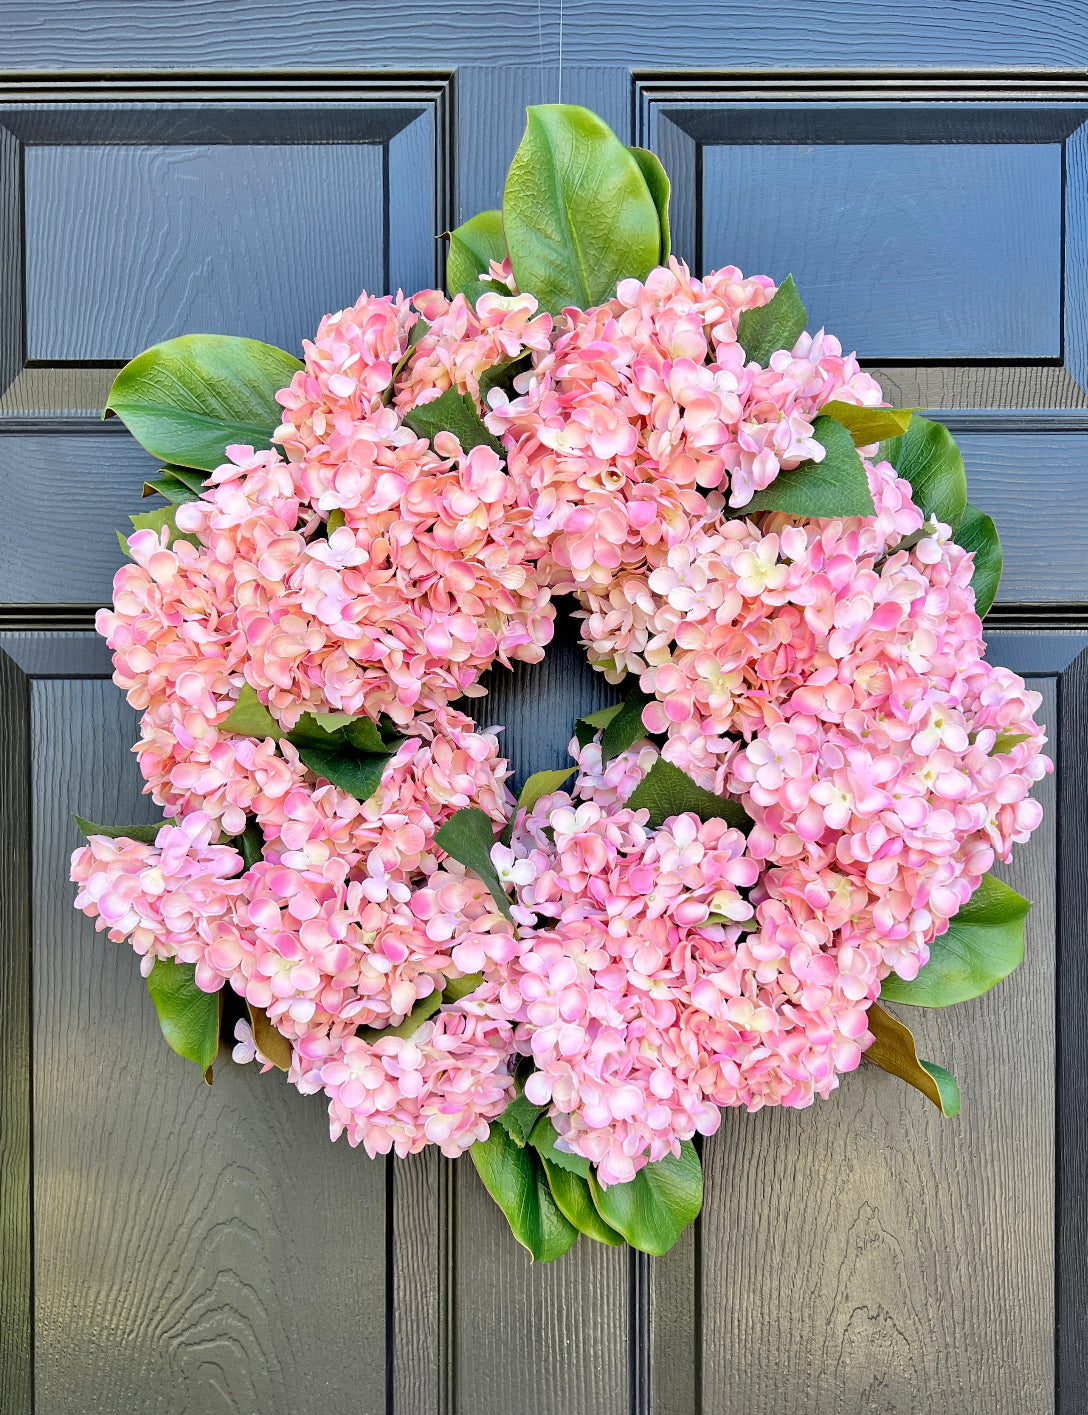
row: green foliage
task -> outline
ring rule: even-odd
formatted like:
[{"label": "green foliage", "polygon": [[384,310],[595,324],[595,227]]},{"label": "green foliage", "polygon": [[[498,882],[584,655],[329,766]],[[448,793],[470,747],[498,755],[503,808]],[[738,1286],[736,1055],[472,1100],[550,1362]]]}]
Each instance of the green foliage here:
[{"label": "green foliage", "polygon": [[206,993],[195,984],[195,965],[157,958],[146,980],[149,993],[156,1010],[163,1035],[171,1049],[180,1056],[195,1063],[210,1084],[212,1067],[218,1048],[222,992]]},{"label": "green foliage", "polygon": [[683,1142],[679,1159],[671,1156],[646,1165],[630,1182],[602,1188],[594,1176],[590,1175],[589,1184],[595,1207],[602,1218],[634,1248],[658,1256],[668,1251],[701,1210],[703,1189],[701,1164],[691,1142]]},{"label": "green foliage", "polygon": [[534,1260],[548,1262],[561,1256],[577,1241],[578,1229],[562,1214],[554,1199],[542,1164],[532,1147],[516,1145],[501,1126],[493,1125],[487,1140],[474,1144],[468,1152],[488,1192],[502,1210],[516,1239],[528,1250]]},{"label": "green foliage", "polygon": [[534,1105],[520,1092],[498,1117],[497,1121],[518,1146],[523,1146],[529,1142],[530,1136],[539,1118],[543,1113],[546,1107]]},{"label": "green foliage", "polygon": [[881,445],[880,456],[892,464],[899,476],[911,483],[913,501],[926,515],[955,529],[964,513],[967,502],[967,484],[962,455],[947,429],[941,424],[915,414],[904,432]]},{"label": "green foliage", "polygon": [[791,349],[806,328],[807,314],[791,275],[789,274],[768,303],[758,308],[743,311],[739,317],[737,337],[748,361],[766,366],[772,354],[781,349]]},{"label": "green foliage", "polygon": [[950,922],[948,930],[932,941],[929,960],[913,981],[906,981],[893,974],[883,981],[881,999],[918,1006],[942,1007],[981,996],[1016,969],[1024,958],[1024,922],[1032,904],[993,875],[985,875],[975,893]]},{"label": "green foliage", "polygon": [[313,772],[362,801],[368,800],[378,788],[389,761],[388,753],[374,754],[360,752],[348,746],[328,748],[301,745],[297,750],[302,761]]},{"label": "green foliage", "polygon": [[632,810],[649,809],[649,826],[658,828],[670,817],[688,812],[695,813],[702,821],[720,817],[733,826],[746,831],[753,824],[739,802],[710,792],[699,786],[685,773],[660,756],[624,804]]},{"label": "green foliage", "polygon": [[456,436],[464,452],[480,445],[488,446],[501,456],[505,455],[502,445],[486,428],[471,398],[461,394],[454,388],[450,388],[433,401],[414,408],[404,414],[403,421],[418,436],[432,442],[439,432],[448,431]]},{"label": "green foliage", "polygon": [[195,545],[200,543],[195,535],[178,531],[175,519],[178,503],[173,503],[163,507],[159,507],[149,511],[135,514],[129,517],[134,530],[151,529],[158,535],[164,527],[168,530],[167,545],[172,544],[178,540],[186,540]]},{"label": "green foliage", "polygon": [[115,413],[148,451],[166,462],[209,471],[226,461],[225,448],[234,443],[267,449],[283,412],[273,395],[288,384],[302,365],[287,352],[254,340],[221,335],[188,335],[155,345],[141,353],[120,371],[111,388],[104,417]]},{"label": "green foliage", "polygon": [[756,492],[747,505],[732,512],[736,516],[749,516],[766,511],[776,511],[807,519],[826,519],[876,515],[865,469],[849,432],[833,418],[820,415],[813,421],[813,436],[825,448],[825,457],[819,462],[809,460],[790,470],[783,471],[765,488]]},{"label": "green foliage", "polygon": [[518,815],[523,811],[529,812],[540,799],[560,789],[576,769],[576,768],[548,770],[532,774],[526,781],[519,796],[514,812],[501,835],[502,843],[509,844]]},{"label": "green foliage", "polygon": [[606,764],[649,734],[642,721],[643,708],[654,700],[653,695],[646,694],[637,685],[628,694],[616,713],[611,713],[602,733],[601,744],[602,764]]},{"label": "green foliage", "polygon": [[661,246],[659,261],[662,265],[666,263],[672,251],[669,211],[671,184],[663,165],[654,153],[646,149],[632,146],[628,149],[638,165],[657,210],[659,219]]},{"label": "green foliage", "polygon": [[1001,578],[1003,562],[1003,554],[995,522],[969,502],[955,530],[954,541],[974,554],[974,570],[971,583],[975,596],[977,613],[983,617],[992,606]]},{"label": "green foliage", "polygon": [[856,445],[864,446],[899,437],[906,432],[911,422],[913,410],[899,410],[881,407],[864,407],[835,400],[822,406],[821,413],[838,421],[849,431]]},{"label": "green foliage", "polygon": [[573,105],[543,105],[529,108],[525,134],[510,167],[505,186],[502,210],[505,239],[518,289],[534,293],[543,308],[554,314],[573,304],[585,309],[613,297],[618,280],[630,277],[643,279],[661,260],[662,241],[660,215],[638,161],[598,116]]},{"label": "green foliage", "polygon": [[556,1143],[559,1137],[551,1120],[547,1115],[542,1114],[536,1123],[529,1137],[529,1142],[541,1156],[547,1159],[552,1165],[577,1175],[584,1179],[588,1179],[590,1172],[590,1162],[583,1157],[557,1148]]},{"label": "green foliage", "polygon": [[278,722],[260,701],[254,688],[248,683],[244,683],[237,700],[229,715],[220,726],[220,730],[235,734],[264,738],[270,737],[278,738],[283,735]]},{"label": "green foliage", "polygon": [[460,810],[435,833],[434,840],[441,849],[472,871],[486,884],[494,900],[504,917],[513,922],[509,901],[490,857],[490,851],[496,842],[493,825],[489,817],[480,808],[468,807]]},{"label": "green foliage", "polygon": [[461,293],[474,307],[479,296],[494,287],[480,281],[479,277],[487,273],[492,261],[501,263],[507,255],[501,211],[489,210],[478,214],[449,233],[449,248],[447,256],[446,275],[447,288],[451,298]]},{"label": "green foliage", "polygon": [[581,1233],[596,1241],[611,1246],[621,1246],[624,1238],[602,1218],[595,1206],[588,1179],[555,1164],[541,1153],[539,1157],[553,1198],[562,1215]]},{"label": "green foliage", "polygon": [[99,835],[114,839],[124,838],[154,845],[158,833],[168,821],[162,821],[157,824],[110,827],[97,825],[77,815],[74,818],[82,834],[88,838],[93,835]]},{"label": "green foliage", "polygon": [[951,1074],[938,1065],[918,1058],[913,1034],[903,1023],[889,1014],[877,1003],[872,1003],[868,1013],[868,1025],[876,1040],[863,1054],[864,1060],[904,1080],[924,1095],[949,1119],[959,1112],[960,1100],[958,1086]]}]

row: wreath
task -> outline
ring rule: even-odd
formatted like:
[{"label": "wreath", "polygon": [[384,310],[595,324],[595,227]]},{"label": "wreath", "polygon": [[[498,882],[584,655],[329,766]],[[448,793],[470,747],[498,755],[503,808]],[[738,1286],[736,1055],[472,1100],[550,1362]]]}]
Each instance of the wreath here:
[{"label": "wreath", "polygon": [[[107,828],[80,820],[88,842],[72,856],[78,907],[136,950],[168,1044],[210,1076],[222,1030],[234,1029],[234,1060],[281,1068],[300,1091],[326,1095],[332,1133],[369,1152],[469,1154],[520,1242],[541,1261],[563,1254],[579,1236],[663,1253],[701,1208],[698,1138],[715,1132],[724,1107],[808,1106],[866,1059],[912,1083],[949,1116],[959,1107],[954,1078],[916,1055],[912,1034],[882,1004],[942,1006],[981,994],[1019,964],[1028,903],[988,872],[1041,821],[1029,788],[1049,769],[1034,695],[1014,673],[985,662],[981,623],[1001,575],[994,523],[968,502],[962,459],[942,425],[886,406],[877,382],[823,330],[812,335],[795,285],[724,268],[697,280],[670,252],[667,176],[652,153],[626,147],[584,108],[531,108],[502,203],[449,233],[448,292],[369,296],[323,320],[303,359],[248,339],[191,335],[149,348],[119,372],[107,407],[164,466],[146,488],[167,504],[134,516],[112,602],[96,619],[113,652],[116,682],[143,716],[136,752],[146,788],[168,818],[160,826]],[[515,802],[498,732],[467,715],[485,669],[544,657],[561,595],[573,595],[586,653],[620,700],[575,724],[568,766],[530,776]]]}]

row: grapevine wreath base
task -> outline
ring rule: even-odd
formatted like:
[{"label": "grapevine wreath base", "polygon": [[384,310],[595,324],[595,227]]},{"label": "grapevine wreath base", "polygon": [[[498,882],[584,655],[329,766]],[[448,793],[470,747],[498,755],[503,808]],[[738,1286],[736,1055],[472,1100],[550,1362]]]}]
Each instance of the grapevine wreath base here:
[{"label": "grapevine wreath base", "polygon": [[[878,384],[823,330],[811,335],[795,287],[726,267],[698,280],[668,252],[667,179],[651,154],[627,149],[585,109],[534,108],[498,211],[452,232],[446,293],[369,297],[323,320],[303,362],[254,341],[195,335],[151,348],[119,374],[109,406],[166,465],[151,486],[166,507],[137,516],[100,630],[114,651],[115,681],[143,714],[137,760],[167,823],[151,829],[93,827],[72,860],[78,907],[139,954],[168,1042],[211,1074],[227,994],[246,1001],[233,1056],[283,1068],[297,1089],[326,1096],[332,1133],[371,1153],[466,1152],[535,1257],[555,1258],[579,1235],[663,1252],[700,1207],[701,1177],[692,1137],[715,1132],[723,1107],[808,1106],[868,1056],[955,1112],[953,1078],[915,1055],[910,1033],[877,1000],[940,1006],[984,991],[1019,962],[1027,903],[987,873],[1040,823],[1029,789],[1048,768],[1034,695],[1014,673],[985,663],[981,621],[1001,569],[994,524],[967,503],[962,461],[942,426],[886,407]],[[552,636],[556,595],[574,595],[586,653],[623,701],[576,724],[569,767],[531,777],[515,804],[497,729],[465,714],[491,665],[540,661]]]}]

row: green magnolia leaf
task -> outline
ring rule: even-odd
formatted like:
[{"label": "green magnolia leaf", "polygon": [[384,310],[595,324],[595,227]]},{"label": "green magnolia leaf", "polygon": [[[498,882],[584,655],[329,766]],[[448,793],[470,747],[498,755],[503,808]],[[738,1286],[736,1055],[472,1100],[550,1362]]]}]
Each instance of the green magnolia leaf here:
[{"label": "green magnolia leaf", "polygon": [[438,1011],[444,1000],[443,993],[436,990],[418,1002],[400,1024],[384,1028],[360,1027],[356,1034],[371,1045],[384,1037],[390,1037],[406,1039],[414,1034],[420,1026]]},{"label": "green magnolia leaf", "polygon": [[175,1053],[197,1065],[209,1083],[212,1064],[218,1051],[222,992],[206,993],[197,986],[195,980],[195,965],[157,959],[146,980],[149,993],[154,1004],[164,1038]]},{"label": "green magnolia leaf", "polygon": [[855,445],[864,446],[899,437],[906,431],[910,424],[914,410],[899,410],[881,407],[864,407],[835,400],[824,405],[820,412],[842,424],[850,432]]},{"label": "green magnolia leaf", "polygon": [[967,502],[967,483],[962,456],[948,430],[940,423],[915,415],[904,433],[882,444],[879,455],[893,466],[898,474],[911,484],[914,502],[925,514],[955,529],[964,513]]},{"label": "green magnolia leaf", "polygon": [[528,108],[526,131],[509,169],[501,208],[505,238],[518,289],[534,293],[543,308],[554,314],[571,305],[587,308],[611,299],[619,280],[630,277],[643,279],[661,260],[661,224],[658,210],[638,162],[602,120],[588,110],[570,105],[542,105]]},{"label": "green magnolia leaf", "polygon": [[588,1179],[554,1164],[543,1153],[540,1158],[553,1197],[559,1210],[578,1231],[596,1241],[612,1246],[621,1246],[624,1238],[602,1218],[594,1205]]},{"label": "green magnolia leaf", "polygon": [[412,409],[403,415],[403,422],[418,436],[432,442],[440,431],[449,431],[455,435],[465,453],[479,445],[487,446],[502,456],[506,455],[502,445],[486,428],[471,398],[451,388],[434,400]]},{"label": "green magnolia leaf", "polygon": [[164,496],[169,502],[178,505],[200,499],[200,491],[192,488],[172,473],[172,469],[163,467],[159,477],[145,482],[142,494],[144,498],[157,494]]},{"label": "green magnolia leaf", "polygon": [[501,263],[507,256],[501,211],[489,210],[478,214],[449,233],[449,246],[446,269],[447,286],[451,299],[459,293],[465,295],[473,306],[480,295],[493,287],[480,281],[479,277],[489,271],[491,261]]},{"label": "green magnolia leaf", "polygon": [[486,1188],[505,1215],[515,1238],[528,1250],[534,1260],[545,1262],[561,1257],[577,1239],[578,1231],[566,1218],[555,1203],[543,1166],[531,1148],[517,1146],[501,1126],[492,1126],[488,1139],[473,1145],[468,1151]]},{"label": "green magnolia leaf", "polygon": [[186,540],[195,545],[199,545],[199,539],[195,534],[181,532],[177,529],[175,518],[178,504],[172,504],[149,511],[129,516],[134,530],[150,529],[159,534],[164,527],[168,529],[167,544],[171,544],[178,540]]},{"label": "green magnolia leaf", "polygon": [[999,537],[993,520],[969,502],[954,532],[954,541],[974,554],[974,568],[971,585],[975,595],[976,611],[981,618],[987,613],[993,603],[1001,579],[1003,558]]},{"label": "green magnolia leaf", "polygon": [[545,1107],[533,1104],[520,1092],[497,1118],[497,1122],[501,1125],[513,1141],[520,1147],[527,1144],[539,1117],[543,1114]]},{"label": "green magnolia leaf", "polygon": [[362,801],[368,800],[377,790],[389,761],[388,753],[377,754],[361,753],[350,747],[328,748],[306,746],[297,748],[301,760],[314,773]]},{"label": "green magnolia leaf", "polygon": [[278,722],[260,701],[255,689],[248,683],[244,683],[234,706],[218,730],[236,734],[264,738],[282,736],[282,731]]},{"label": "green magnolia leaf", "polygon": [[589,1161],[583,1157],[557,1148],[556,1143],[560,1137],[548,1115],[540,1115],[529,1137],[529,1143],[548,1161],[559,1168],[588,1179],[591,1167]]},{"label": "green magnolia leaf", "polygon": [[162,821],[157,824],[147,825],[135,825],[115,827],[99,826],[77,815],[73,817],[84,836],[100,835],[113,839],[129,839],[143,843],[154,844],[158,833],[169,821]]},{"label": "green magnolia leaf", "polygon": [[863,1054],[864,1059],[891,1074],[898,1076],[923,1094],[947,1117],[954,1117],[960,1109],[959,1089],[952,1075],[937,1064],[921,1060],[917,1056],[915,1040],[909,1028],[886,1012],[878,1003],[872,1003],[868,1013],[868,1025],[876,1040]]},{"label": "green magnolia leaf", "polygon": [[807,313],[798,293],[793,277],[789,274],[768,303],[758,308],[743,310],[738,321],[737,338],[748,361],[766,366],[772,354],[781,349],[791,350],[806,327]]},{"label": "green magnolia leaf", "polygon": [[993,875],[985,875],[972,897],[952,919],[946,932],[932,941],[929,960],[912,981],[906,981],[893,974],[884,980],[881,987],[881,1000],[927,1007],[943,1007],[982,995],[1015,970],[1024,958],[1024,922],[1032,904]]},{"label": "green magnolia leaf", "polygon": [[439,847],[478,876],[487,887],[500,911],[511,923],[510,901],[503,888],[491,859],[490,852],[496,842],[493,825],[489,817],[480,808],[468,807],[458,811],[435,833],[434,840]]},{"label": "green magnolia leaf", "polygon": [[702,1205],[703,1183],[699,1158],[690,1141],[684,1141],[679,1159],[671,1156],[646,1165],[630,1182],[602,1188],[592,1173],[589,1180],[593,1200],[600,1216],[634,1248],[659,1256],[672,1247],[685,1227],[699,1214]]},{"label": "green magnolia leaf", "polygon": [[120,371],[111,388],[104,416],[117,414],[135,437],[151,454],[184,467],[211,471],[226,462],[225,447],[234,444],[252,445],[257,450],[267,449],[283,414],[274,394],[288,384],[302,365],[287,352],[255,340],[219,335],[187,335],[153,346],[141,353]]},{"label": "green magnolia leaf", "polygon": [[813,436],[825,449],[825,457],[819,462],[808,460],[791,470],[783,471],[765,488],[756,492],[748,504],[729,513],[735,516],[748,516],[767,511],[777,511],[807,519],[826,519],[876,515],[865,469],[849,432],[834,419],[821,415],[813,421]]},{"label": "green magnolia leaf", "polygon": [[500,837],[503,844],[509,844],[518,815],[522,811],[530,811],[540,799],[560,789],[574,771],[574,767],[567,769],[560,769],[536,772],[527,779],[521,791],[513,814],[509,820]]},{"label": "green magnolia leaf", "polygon": [[611,716],[604,729],[601,741],[602,764],[606,764],[649,734],[642,721],[643,710],[646,705],[654,700],[653,695],[644,693],[637,685],[628,694],[618,712]]},{"label": "green magnolia leaf", "polygon": [[285,1072],[289,1071],[292,1061],[292,1046],[290,1041],[276,1029],[264,1009],[247,1001],[247,1007],[254,1041],[257,1051],[278,1069]]},{"label": "green magnolia leaf", "polygon": [[1030,739],[1030,734],[1014,733],[1001,733],[996,736],[994,744],[989,754],[990,756],[1005,754],[1012,751],[1019,744]]},{"label": "green magnolia leaf", "polygon": [[639,166],[658,213],[660,229],[661,247],[658,264],[665,265],[671,253],[671,236],[669,210],[671,184],[665,169],[656,155],[649,150],[637,147],[628,147],[629,151]]},{"label": "green magnolia leaf", "polygon": [[687,812],[694,813],[703,821],[715,818],[724,819],[732,826],[745,831],[750,829],[752,822],[739,802],[707,791],[699,786],[685,773],[660,756],[624,804],[632,810],[648,809],[650,813],[649,824],[654,828],[660,827],[667,818]]}]

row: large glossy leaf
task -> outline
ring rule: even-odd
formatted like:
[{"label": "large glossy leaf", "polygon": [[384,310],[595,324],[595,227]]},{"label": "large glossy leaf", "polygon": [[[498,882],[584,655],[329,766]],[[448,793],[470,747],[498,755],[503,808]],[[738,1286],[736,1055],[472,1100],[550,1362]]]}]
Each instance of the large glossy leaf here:
[{"label": "large glossy leaf", "polygon": [[327,749],[307,746],[297,748],[301,760],[314,773],[362,801],[368,800],[377,790],[389,762],[389,756],[385,753],[380,754],[364,753],[349,747]]},{"label": "large glossy leaf", "polygon": [[285,1072],[289,1071],[292,1060],[292,1044],[271,1022],[265,1010],[247,1001],[247,1007],[254,1041],[257,1051],[278,1069]]},{"label": "large glossy leaf", "polygon": [[154,844],[159,832],[170,821],[162,821],[157,824],[110,827],[98,825],[76,815],[74,819],[84,836],[100,835],[113,839],[128,839],[145,843]]},{"label": "large glossy leaf", "polygon": [[630,151],[641,171],[658,213],[661,239],[659,263],[663,265],[667,262],[672,250],[669,210],[671,183],[662,163],[652,151],[637,147],[629,147]]},{"label": "large glossy leaf", "polygon": [[585,308],[611,299],[618,281],[632,276],[643,280],[661,259],[661,229],[659,213],[638,162],[601,119],[586,109],[569,105],[543,105],[529,108],[527,128],[508,172],[502,209],[505,238],[518,289],[533,293],[544,308],[555,314],[570,304]]},{"label": "large glossy leaf", "polygon": [[892,974],[881,985],[881,999],[924,1007],[943,1007],[983,995],[1018,967],[1024,955],[1024,923],[1032,904],[994,876],[986,875],[969,901],[950,922],[947,932],[935,938],[930,947],[930,959],[911,982]]},{"label": "large glossy leaf", "polygon": [[904,433],[882,444],[879,456],[891,463],[899,475],[911,484],[914,502],[926,515],[955,529],[967,505],[967,484],[962,455],[947,429],[940,423],[915,415]]},{"label": "large glossy leaf", "polygon": [[908,429],[912,418],[913,410],[902,410],[880,407],[866,407],[835,400],[824,405],[821,410],[823,415],[831,417],[842,424],[850,432],[855,445],[864,446],[899,437]]},{"label": "large glossy leaf", "polygon": [[158,477],[144,483],[142,496],[147,497],[157,494],[162,495],[173,504],[183,504],[199,499],[203,488],[203,484],[198,474],[182,468],[164,466],[160,471]]},{"label": "large glossy leaf", "polygon": [[225,447],[238,443],[266,450],[283,412],[274,395],[288,384],[302,365],[285,351],[254,340],[221,335],[187,335],[150,347],[121,369],[111,388],[104,416],[118,415],[134,436],[152,454],[182,467],[212,470],[225,462]]},{"label": "large glossy leaf", "polygon": [[719,818],[746,832],[753,824],[739,801],[717,795],[699,786],[685,773],[660,756],[624,804],[632,810],[649,809],[649,825],[657,829],[667,818],[684,813],[695,813],[702,821]]},{"label": "large glossy leaf", "polygon": [[995,598],[1002,574],[1003,553],[994,521],[969,502],[955,531],[954,540],[964,548],[974,554],[974,570],[971,583],[975,596],[977,613],[982,617],[988,612]]},{"label": "large glossy leaf", "polygon": [[954,1117],[961,1107],[958,1086],[950,1073],[938,1065],[918,1058],[913,1033],[902,1023],[874,1002],[868,1011],[868,1026],[876,1039],[863,1055],[865,1060],[902,1079],[926,1096],[947,1117]]},{"label": "large glossy leaf", "polygon": [[789,274],[769,302],[760,307],[743,311],[739,317],[737,337],[748,361],[766,366],[772,354],[781,349],[791,350],[806,327],[807,313],[798,293],[793,277]]},{"label": "large glossy leaf", "polygon": [[594,1240],[612,1246],[621,1246],[624,1238],[602,1218],[594,1204],[588,1179],[557,1165],[541,1153],[540,1158],[553,1198],[564,1217],[580,1232]]},{"label": "large glossy leaf", "polygon": [[195,1063],[210,1084],[212,1067],[218,1047],[222,992],[206,993],[195,984],[195,965],[157,959],[146,980],[149,993],[156,1009],[163,1036],[172,1050],[180,1056]]},{"label": "large glossy leaf", "polygon": [[479,276],[488,273],[491,261],[501,263],[507,255],[501,211],[489,210],[478,214],[450,232],[446,268],[447,288],[451,298],[460,293],[465,295],[474,306],[480,295],[493,287],[480,281]]},{"label": "large glossy leaf", "polygon": [[516,1239],[528,1250],[534,1260],[546,1262],[554,1260],[567,1251],[577,1239],[578,1231],[563,1215],[554,1200],[542,1164],[531,1147],[520,1147],[513,1142],[501,1126],[493,1125],[488,1139],[473,1145],[468,1152],[488,1192],[502,1210]]},{"label": "large glossy leaf", "polygon": [[501,913],[511,922],[510,901],[503,888],[491,859],[490,851],[496,843],[493,824],[488,816],[479,808],[469,807],[460,810],[435,833],[434,840],[439,847],[474,873],[485,883]]},{"label": "large glossy leaf", "polygon": [[683,1142],[680,1158],[669,1157],[646,1165],[630,1182],[602,1188],[592,1173],[589,1182],[594,1203],[602,1218],[633,1247],[653,1255],[661,1255],[671,1248],[683,1230],[700,1213],[703,1190],[701,1164],[691,1142]]},{"label": "large glossy leaf", "polygon": [[540,1115],[529,1137],[529,1141],[541,1156],[557,1167],[588,1179],[590,1171],[590,1162],[582,1156],[558,1148],[557,1143],[560,1137],[548,1115]]},{"label": "large glossy leaf", "polygon": [[601,744],[602,764],[606,764],[648,735],[643,723],[643,710],[647,704],[653,701],[653,695],[645,693],[637,685],[628,694],[619,711],[610,717],[602,733]]},{"label": "large glossy leaf", "polygon": [[825,457],[819,462],[809,460],[790,470],[783,471],[765,488],[756,492],[748,504],[730,511],[732,515],[747,516],[766,511],[777,511],[808,519],[827,519],[875,515],[875,509],[865,469],[849,432],[835,419],[820,415],[813,421],[813,436],[825,448]]},{"label": "large glossy leaf", "polygon": [[432,442],[439,432],[448,431],[456,436],[464,452],[480,445],[489,447],[501,456],[505,455],[502,445],[486,428],[471,398],[458,392],[455,387],[447,390],[435,400],[412,409],[403,415],[403,421],[418,436]]}]

